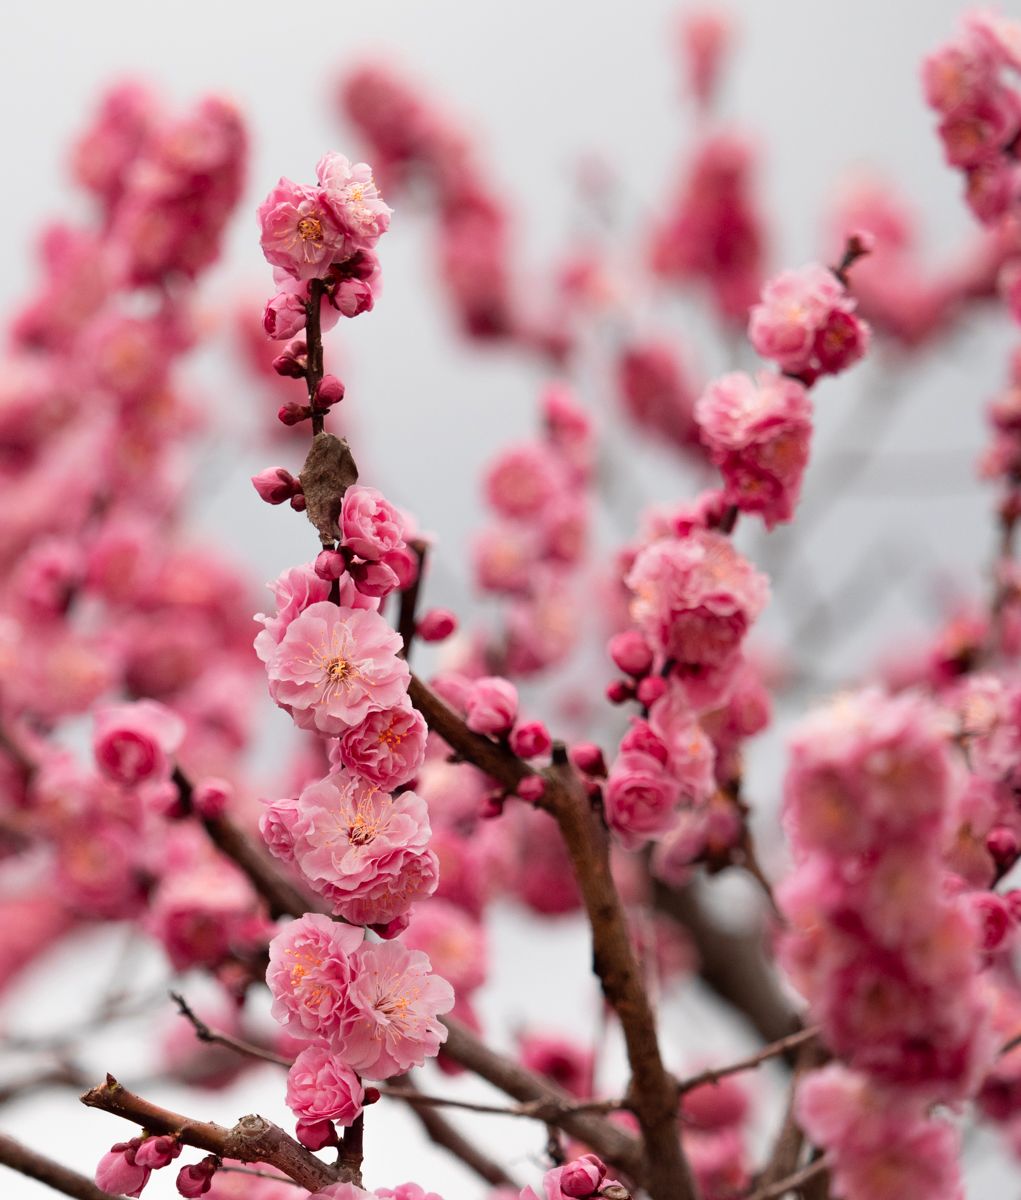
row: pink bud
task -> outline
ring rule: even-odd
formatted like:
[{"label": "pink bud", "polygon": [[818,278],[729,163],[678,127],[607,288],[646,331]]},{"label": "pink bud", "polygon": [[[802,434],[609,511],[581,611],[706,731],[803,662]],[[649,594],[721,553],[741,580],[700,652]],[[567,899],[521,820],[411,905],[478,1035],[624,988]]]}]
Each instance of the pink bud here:
[{"label": "pink bud", "polygon": [[417,623],[416,630],[419,637],[424,641],[429,643],[443,641],[457,630],[457,618],[450,610],[439,608],[433,608],[424,613]]},{"label": "pink bud", "polygon": [[302,298],[295,292],[281,292],[271,298],[264,309],[263,320],[264,330],[271,339],[278,340],[292,338],[304,328],[306,317],[305,306]]},{"label": "pink bud", "polygon": [[650,675],[642,679],[637,685],[636,694],[639,701],[644,707],[649,707],[664,695],[667,689],[667,682],[660,675]]},{"label": "pink bud", "polygon": [[196,812],[204,819],[214,819],[223,815],[233,797],[234,787],[227,781],[220,778],[210,777],[199,782],[194,788],[192,800]]},{"label": "pink bud", "polygon": [[528,759],[538,757],[549,753],[552,743],[550,735],[543,723],[538,721],[533,721],[517,725],[512,731],[510,737],[510,747],[515,754],[522,758]]},{"label": "pink bud", "polygon": [[298,1141],[309,1150],[317,1151],[327,1146],[333,1146],[339,1144],[336,1129],[332,1121],[328,1120],[309,1120],[299,1119],[296,1124],[295,1135]]},{"label": "pink bud", "polygon": [[315,574],[321,579],[328,581],[340,579],[346,571],[346,563],[343,555],[336,550],[324,549],[316,558],[314,566]]},{"label": "pink bud", "polygon": [[650,756],[665,766],[669,758],[669,752],[665,743],[652,729],[646,721],[637,718],[632,721],[630,728],[621,740],[620,749],[622,753],[637,751]]},{"label": "pink bud", "polygon": [[653,663],[653,652],[643,636],[636,630],[627,630],[613,636],[608,643],[609,654],[616,666],[626,674],[639,678],[649,673]]},{"label": "pink bud", "polygon": [[363,1107],[376,1103],[381,1099],[381,1093],[378,1088],[371,1086],[364,1089]]},{"label": "pink bud", "polygon": [[176,1184],[179,1194],[187,1198],[196,1198],[201,1196],[211,1189],[213,1176],[218,1168],[218,1160],[213,1156],[209,1156],[198,1163],[183,1167],[178,1174]]},{"label": "pink bud", "polygon": [[135,1163],[135,1152],[141,1144],[141,1138],[134,1138],[128,1142],[115,1144],[102,1158],[96,1168],[95,1181],[98,1187],[105,1191],[118,1195],[138,1197],[147,1183],[152,1169]]},{"label": "pink bud", "polygon": [[158,1169],[166,1166],[180,1155],[182,1147],[179,1141],[174,1137],[166,1135],[145,1138],[135,1152],[135,1161],[136,1165],[153,1169]]},{"label": "pink bud", "polygon": [[1021,922],[1021,889],[1012,889],[1004,894],[1003,898],[1012,920],[1016,923]]},{"label": "pink bud", "polygon": [[261,498],[268,503],[274,505],[282,504],[296,494],[301,492],[301,485],[289,471],[281,467],[271,467],[252,477],[251,481]]},{"label": "pink bud", "polygon": [[373,924],[368,927],[383,940],[391,940],[401,935],[407,928],[410,922],[410,912],[405,912],[388,922]]},{"label": "pink bud", "polygon": [[306,510],[306,499],[303,493],[299,493],[290,497],[290,505],[295,511],[302,512]]},{"label": "pink bud", "polygon": [[280,407],[277,415],[279,420],[287,426],[294,426],[310,417],[312,410],[308,405],[301,405],[291,402]]},{"label": "pink bud", "polygon": [[545,792],[545,781],[540,775],[530,775],[521,780],[517,786],[516,793],[522,800],[535,804],[541,800]]},{"label": "pink bud", "polygon": [[500,677],[491,676],[477,679],[473,683],[466,699],[466,725],[475,732],[492,736],[499,736],[508,732],[514,723],[518,708],[517,689],[508,681]]},{"label": "pink bud", "polygon": [[606,1167],[594,1154],[588,1154],[566,1165],[562,1170],[558,1184],[564,1196],[574,1198],[584,1198],[593,1196],[606,1174]]},{"label": "pink bud", "polygon": [[321,380],[316,391],[316,403],[318,407],[328,408],[342,401],[345,395],[345,386],[339,378],[331,374],[325,374]]},{"label": "pink bud", "polygon": [[360,562],[351,564],[350,573],[358,591],[365,595],[373,597],[382,597],[388,595],[398,587],[399,581],[395,572],[385,563],[381,561],[364,563]]},{"label": "pink bud", "polygon": [[272,365],[275,372],[285,377],[303,378],[307,370],[307,348],[303,339],[296,339],[290,343],[284,351],[274,359]]},{"label": "pink bud", "polygon": [[93,749],[97,764],[104,773],[117,782],[128,786],[152,779],[167,778],[171,771],[169,756],[175,752],[183,740],[185,729],[182,720],[162,704],[146,700],[101,709],[96,712],[93,740]]},{"label": "pink bud", "polygon": [[1012,830],[1004,826],[995,826],[988,834],[986,840],[986,847],[996,864],[1001,870],[1012,866],[1018,857],[1020,848],[1017,837]]},{"label": "pink bud", "polygon": [[1011,910],[1001,897],[992,893],[971,893],[968,897],[973,915],[977,918],[979,926],[980,947],[987,952],[994,952],[1003,948],[1013,929]]},{"label": "pink bud", "polygon": [[635,694],[635,690],[633,684],[624,680],[614,680],[607,686],[605,694],[607,699],[610,703],[618,705],[626,702],[634,698]]},{"label": "pink bud", "polygon": [[601,748],[592,743],[578,743],[570,748],[569,756],[574,766],[583,774],[600,778],[605,777],[607,772],[605,760]]},{"label": "pink bud", "polygon": [[403,590],[411,586],[418,579],[419,565],[419,558],[408,546],[403,546],[394,549],[385,554],[381,561],[394,571],[398,580],[398,586]]}]

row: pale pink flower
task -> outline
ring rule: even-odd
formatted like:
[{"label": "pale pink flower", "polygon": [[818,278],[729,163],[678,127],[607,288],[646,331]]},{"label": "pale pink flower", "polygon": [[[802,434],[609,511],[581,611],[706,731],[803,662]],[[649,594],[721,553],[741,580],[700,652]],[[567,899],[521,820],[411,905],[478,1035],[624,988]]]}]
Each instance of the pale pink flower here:
[{"label": "pale pink flower", "polygon": [[296,1036],[307,1039],[331,1040],[346,1020],[350,1008],[347,996],[352,976],[351,956],[362,943],[363,931],[359,928],[334,922],[324,915],[309,913],[284,927],[269,943],[269,966],[266,978],[273,1000],[272,1012],[275,1019]]},{"label": "pale pink flower", "polygon": [[437,880],[437,861],[428,849],[430,830],[428,812],[424,800],[409,791],[393,796],[347,771],[337,771],[304,789],[298,801],[298,816],[293,828],[295,861],[311,884],[329,900],[338,914],[358,924],[385,924],[406,912],[415,901],[434,892]]},{"label": "pale pink flower", "polygon": [[714,668],[736,668],[743,637],[764,606],[768,595],[768,581],[741,556],[729,539],[720,534],[694,528],[687,537],[661,539],[640,550],[626,581],[633,594],[631,610],[634,621],[662,657],[674,661],[681,677],[702,675]]},{"label": "pale pink flower", "polygon": [[305,609],[291,623],[267,662],[270,693],[277,704],[289,710],[299,726],[335,736],[364,719],[372,711],[398,706],[406,693],[410,673],[406,662],[396,655],[402,644],[400,637],[377,612],[342,607],[323,600]]},{"label": "pale pink flower", "polygon": [[184,722],[167,707],[154,701],[142,700],[131,704],[99,709],[96,713],[93,737],[93,749],[97,764],[107,776],[122,784],[131,785],[169,777],[172,769],[171,757],[183,741],[185,730]]},{"label": "pale pink flower", "polygon": [[261,229],[261,244],[267,261],[301,280],[326,276],[332,263],[350,256],[353,251],[348,230],[339,218],[335,207],[324,189],[307,187],[282,177],[260,207],[257,214]]},{"label": "pale pink flower", "polygon": [[396,707],[371,713],[358,725],[347,730],[336,744],[336,752],[331,748],[331,761],[340,763],[379,787],[390,791],[414,778],[424,760],[427,734],[425,723],[419,712],[406,700]]},{"label": "pale pink flower", "polygon": [[811,431],[812,404],[802,382],[761,371],[756,379],[738,372],[723,376],[708,387],[695,407],[704,442],[724,478],[726,501],[744,511],[761,514],[768,528],[791,518],[799,495],[803,473],[808,459]]},{"label": "pale pink flower", "polygon": [[677,781],[661,761],[651,755],[637,751],[623,752],[612,764],[604,789],[604,809],[607,822],[628,846],[637,847],[650,838],[667,831],[674,822],[674,811],[682,795]]},{"label": "pale pink flower", "polygon": [[491,465],[487,472],[484,484],[487,501],[494,510],[502,516],[517,519],[535,516],[552,501],[563,486],[559,461],[547,447],[540,443],[528,443],[503,451]]},{"label": "pale pink flower", "polygon": [[286,1102],[296,1116],[306,1121],[334,1121],[343,1126],[349,1126],[362,1111],[364,1092],[358,1075],[337,1056],[329,1050],[319,1045],[313,1045],[301,1051],[287,1073]]},{"label": "pale pink flower", "polygon": [[370,166],[365,163],[352,163],[342,154],[331,152],[321,158],[316,168],[317,178],[334,212],[360,247],[371,247],[388,228],[392,210],[381,198]]},{"label": "pale pink flower", "polygon": [[357,1011],[348,1024],[338,1045],[338,1051],[342,1058],[361,1074],[373,1079],[383,1079],[423,1064],[426,1058],[434,1056],[446,1037],[446,1030],[436,1017],[454,1007],[454,992],[447,981],[432,973],[429,959],[420,952],[407,950],[399,942],[390,941],[378,944],[365,944],[355,955],[356,974],[348,997]]},{"label": "pale pink flower", "polygon": [[833,273],[824,267],[814,263],[797,270],[786,271],[767,282],[763,289],[761,301],[751,309],[749,325],[749,337],[754,348],[763,357],[775,361],[782,370],[797,373],[809,366],[816,332],[823,327],[834,308],[842,307],[853,308],[853,302]]},{"label": "pale pink flower", "polygon": [[465,701],[466,725],[475,732],[495,736],[499,736],[508,732],[512,726],[517,715],[518,705],[517,689],[506,679],[494,676],[486,676],[473,681]]},{"label": "pale pink flower", "polygon": [[344,493],[339,524],[343,544],[355,554],[369,561],[379,560],[392,551],[403,548],[405,541],[404,523],[398,510],[376,489],[355,484],[348,487]]},{"label": "pale pink flower", "polygon": [[417,907],[402,938],[403,943],[408,949],[421,951],[427,955],[434,969],[450,982],[459,997],[467,996],[485,982],[487,971],[487,946],[484,928],[462,909],[446,900],[433,898]]},{"label": "pale pink flower", "polygon": [[351,1183],[335,1183],[311,1195],[310,1200],[375,1200],[375,1195]]}]

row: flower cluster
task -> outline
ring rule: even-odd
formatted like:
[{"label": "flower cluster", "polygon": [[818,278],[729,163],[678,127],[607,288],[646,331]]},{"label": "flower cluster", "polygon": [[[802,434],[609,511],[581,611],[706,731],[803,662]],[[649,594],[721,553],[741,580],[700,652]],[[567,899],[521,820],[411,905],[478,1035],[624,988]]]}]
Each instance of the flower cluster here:
[{"label": "flower cluster", "polygon": [[304,1141],[324,1132],[313,1128],[326,1121],[348,1126],[360,1112],[364,1098],[360,1076],[381,1080],[422,1064],[426,1057],[435,1055],[447,1033],[436,1017],[453,1007],[454,995],[450,983],[431,973],[429,958],[394,941],[375,944],[364,942],[361,929],[340,925],[316,914],[308,914],[279,933],[270,944],[270,965],[266,980],[274,999],[273,1014],[291,1035],[310,1044],[299,1053],[288,1075],[287,1103],[306,1128],[298,1127]]},{"label": "flower cluster", "polygon": [[501,646],[494,645],[490,656],[512,675],[529,675],[564,660],[580,632],[575,615],[575,578],[585,557],[590,519],[589,487],[592,479],[594,430],[589,416],[566,387],[552,385],[542,397],[544,436],[504,451],[489,465],[484,482],[485,499],[498,520],[477,534],[474,547],[475,579],[481,591],[509,597],[511,602]]},{"label": "flower cluster", "polygon": [[967,13],[958,36],[928,55],[923,63],[922,78],[926,101],[940,116],[939,134],[947,162],[965,172],[967,204],[980,221],[991,224],[1001,221],[1021,200],[1021,177],[1017,157],[1018,137],[1021,132],[1021,93],[1017,77],[1021,70],[1021,24],[990,13]]},{"label": "flower cluster", "polygon": [[[895,698],[868,690],[840,698],[805,721],[793,738],[785,790],[785,825],[797,858],[797,867],[777,896],[790,925],[780,940],[780,958],[807,999],[827,1045],[849,1066],[802,1084],[800,1102],[807,1128],[836,1156],[838,1178],[846,1171],[850,1200],[873,1194],[865,1182],[900,1178],[918,1144],[932,1144],[944,1166],[954,1147],[952,1131],[926,1115],[933,1100],[954,1101],[973,1094],[995,1051],[980,973],[984,938],[969,896],[947,886],[942,854],[963,779],[952,757],[946,724],[929,702],[909,692]],[[934,1173],[924,1197],[951,1195],[947,1179]],[[867,1123],[877,1111],[897,1114],[894,1125]]]}]

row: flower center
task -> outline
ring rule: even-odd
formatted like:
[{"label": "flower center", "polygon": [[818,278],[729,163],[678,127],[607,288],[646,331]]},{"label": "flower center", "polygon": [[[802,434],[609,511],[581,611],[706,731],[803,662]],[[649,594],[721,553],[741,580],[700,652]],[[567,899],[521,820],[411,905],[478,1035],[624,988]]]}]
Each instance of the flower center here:
[{"label": "flower center", "polygon": [[307,215],[298,220],[297,230],[301,238],[305,241],[312,241],[318,243],[323,242],[323,232],[321,220],[316,215]]},{"label": "flower center", "polygon": [[406,735],[396,731],[392,725],[381,732],[378,736],[378,744],[384,744],[391,749],[399,745],[404,739]]},{"label": "flower center", "polygon": [[325,669],[331,680],[338,682],[342,682],[347,678],[351,671],[351,663],[342,657],[338,656],[330,660],[325,665]]}]

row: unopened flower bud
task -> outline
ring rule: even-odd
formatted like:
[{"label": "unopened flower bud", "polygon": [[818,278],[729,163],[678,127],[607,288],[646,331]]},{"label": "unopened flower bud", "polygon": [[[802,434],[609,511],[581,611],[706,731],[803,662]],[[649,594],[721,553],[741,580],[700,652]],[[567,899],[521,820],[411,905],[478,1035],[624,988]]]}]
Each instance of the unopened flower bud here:
[{"label": "unopened flower bud", "polygon": [[196,811],[203,819],[216,819],[224,814],[233,796],[233,786],[225,779],[210,777],[199,782],[193,790],[192,801]]},{"label": "unopened flower bud", "polygon": [[385,562],[352,563],[350,573],[359,592],[370,597],[384,597],[394,591],[400,585],[397,575]]},{"label": "unopened flower bud", "polygon": [[633,699],[635,695],[635,688],[631,682],[623,680],[614,680],[607,686],[605,694],[607,699],[610,703],[619,705]]},{"label": "unopened flower bud", "polygon": [[299,493],[292,496],[289,501],[290,505],[295,511],[302,512],[306,511],[306,499],[303,493]]},{"label": "unopened flower bud", "polygon": [[444,640],[453,634],[457,628],[457,618],[450,610],[441,608],[433,608],[424,613],[417,623],[416,628],[417,635],[425,642],[438,642]]},{"label": "unopened flower bud", "polygon": [[516,793],[522,800],[536,805],[542,798],[545,793],[545,780],[539,775],[530,775],[521,780],[517,786]]},{"label": "unopened flower bud", "polygon": [[582,1157],[565,1165],[560,1175],[559,1186],[565,1196],[575,1198],[593,1197],[606,1174],[606,1167],[594,1154],[587,1154]]},{"label": "unopened flower bud", "polygon": [[321,380],[316,391],[316,401],[317,407],[328,408],[338,403],[344,399],[345,387],[342,381],[334,375],[326,373]]},{"label": "unopened flower bud", "polygon": [[301,492],[300,482],[288,471],[281,467],[270,467],[252,477],[251,481],[260,497],[269,504],[278,505],[290,500],[294,495]]},{"label": "unopened flower bud", "polygon": [[309,1150],[316,1151],[328,1146],[333,1146],[339,1144],[336,1129],[332,1121],[328,1120],[309,1120],[299,1119],[296,1124],[295,1135],[298,1141]]},{"label": "unopened flower bud", "polygon": [[321,579],[328,581],[340,579],[346,571],[346,565],[344,557],[338,550],[324,549],[317,557],[314,564],[315,574]]},{"label": "unopened flower bud", "polygon": [[637,698],[643,706],[649,707],[664,695],[667,689],[667,682],[660,675],[651,675],[644,678],[638,683],[636,691]]},{"label": "unopened flower bud", "polygon": [[570,748],[569,756],[576,769],[586,775],[597,777],[606,777],[606,764],[601,748],[593,743],[578,743]]},{"label": "unopened flower bud", "polygon": [[294,426],[309,418],[313,412],[308,405],[301,405],[291,402],[280,407],[277,415],[282,424],[289,426]]},{"label": "unopened flower bud", "polygon": [[272,366],[275,372],[285,377],[298,378],[305,377],[307,370],[307,348],[303,339],[297,339],[289,344],[284,351],[273,360]]},{"label": "unopened flower bud", "polygon": [[213,1176],[217,1170],[220,1162],[215,1156],[209,1156],[198,1163],[183,1167],[177,1175],[176,1186],[180,1195],[192,1200],[203,1195],[211,1189]]},{"label": "unopened flower bud", "polygon": [[647,675],[653,664],[653,652],[644,637],[636,630],[627,630],[613,636],[608,643],[609,654],[616,666],[627,675],[637,678]]},{"label": "unopened flower bud", "polygon": [[492,736],[501,736],[511,729],[518,711],[518,697],[516,688],[508,680],[495,676],[477,678],[472,684],[466,700],[465,713],[467,726],[475,732]]},{"label": "unopened flower bud", "polygon": [[513,752],[520,757],[528,759],[538,757],[549,753],[552,743],[551,736],[542,722],[534,721],[519,724],[512,731],[510,735],[510,746]]},{"label": "unopened flower bud", "polygon": [[145,1138],[135,1152],[135,1161],[136,1165],[153,1169],[158,1169],[166,1166],[180,1155],[182,1147],[179,1141],[174,1137],[167,1135],[162,1135]]}]

